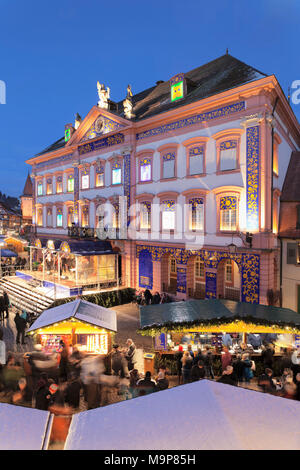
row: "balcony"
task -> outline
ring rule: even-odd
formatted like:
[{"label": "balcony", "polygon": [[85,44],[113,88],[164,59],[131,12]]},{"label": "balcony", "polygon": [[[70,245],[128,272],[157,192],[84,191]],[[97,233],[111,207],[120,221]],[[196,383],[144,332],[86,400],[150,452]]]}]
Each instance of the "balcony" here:
[{"label": "balcony", "polygon": [[81,227],[73,225],[74,226],[68,227],[68,237],[76,239],[98,239],[103,240],[107,239],[112,240],[123,240],[127,239],[127,228],[117,229],[112,227],[100,228],[97,229],[88,227]]}]

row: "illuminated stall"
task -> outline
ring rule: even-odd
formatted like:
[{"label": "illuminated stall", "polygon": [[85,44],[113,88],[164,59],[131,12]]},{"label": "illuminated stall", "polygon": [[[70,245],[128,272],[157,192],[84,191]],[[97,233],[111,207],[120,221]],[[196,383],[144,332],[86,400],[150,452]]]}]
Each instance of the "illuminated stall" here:
[{"label": "illuminated stall", "polygon": [[156,305],[140,306],[140,320],[141,326],[139,334],[153,336],[155,350],[172,354],[181,349],[186,350],[189,344],[193,350],[203,349],[207,346],[220,351],[224,345],[228,347],[232,353],[250,349],[255,353],[260,354],[263,343],[271,342],[275,345],[276,351],[279,355],[283,348],[290,348],[298,346],[300,336],[300,315],[290,309],[218,299],[208,299],[206,300],[192,300],[184,302],[176,302]]},{"label": "illuminated stall", "polygon": [[36,337],[36,341],[42,345],[44,352],[49,353],[55,351],[59,351],[59,343],[61,339],[70,347],[76,346],[79,350],[90,354],[105,355],[110,351],[112,343],[112,337],[117,331],[115,311],[77,298],[76,300],[44,311],[31,326],[27,333]]}]

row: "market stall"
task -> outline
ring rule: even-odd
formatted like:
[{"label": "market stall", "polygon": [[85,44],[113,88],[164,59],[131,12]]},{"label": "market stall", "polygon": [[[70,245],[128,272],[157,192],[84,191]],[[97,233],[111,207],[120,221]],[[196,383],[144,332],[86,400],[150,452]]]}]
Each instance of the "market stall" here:
[{"label": "market stall", "polygon": [[175,353],[180,347],[185,351],[190,344],[193,350],[204,349],[204,347],[214,348],[216,353],[224,346],[228,347],[231,353],[247,351],[260,354],[262,346],[272,342],[275,346],[277,354],[284,348],[291,348],[298,345],[300,330],[300,315],[288,309],[248,303],[236,302],[228,300],[206,299],[145,306],[140,306],[140,321],[141,327],[139,331],[142,335],[151,335],[154,339],[154,347],[156,351],[162,351],[166,353]]},{"label": "market stall", "polygon": [[300,449],[299,432],[300,406],[298,402],[206,380],[173,388],[97,409],[79,413],[73,416],[64,450],[212,450],[238,450],[267,450]]},{"label": "market stall", "polygon": [[36,341],[42,345],[44,352],[51,352],[59,350],[59,344],[61,340],[70,347],[75,345],[80,350],[89,354],[106,355],[111,348],[112,341],[112,337],[117,330],[116,315],[116,311],[79,299],[44,311],[31,326],[27,333],[36,337]]}]

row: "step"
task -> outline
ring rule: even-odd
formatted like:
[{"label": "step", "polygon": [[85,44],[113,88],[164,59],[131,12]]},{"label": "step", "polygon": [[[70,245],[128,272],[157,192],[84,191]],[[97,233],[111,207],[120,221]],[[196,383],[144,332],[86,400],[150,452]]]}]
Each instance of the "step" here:
[{"label": "step", "polygon": [[29,293],[25,293],[21,291],[19,291],[14,287],[1,283],[0,288],[2,291],[6,290],[9,294],[9,296],[14,298],[23,303],[27,303],[31,305],[36,309],[43,310],[49,306],[53,302],[48,302],[48,303],[42,300],[35,297],[31,297]]},{"label": "step", "polygon": [[18,280],[18,278],[15,278],[15,280],[11,278],[4,278],[0,280],[0,282],[4,285],[9,286],[13,289],[24,294],[25,295],[29,296],[36,300],[37,300],[42,303],[49,304],[49,302],[53,302],[53,300],[45,295],[39,292],[33,288],[26,285],[25,285]]}]

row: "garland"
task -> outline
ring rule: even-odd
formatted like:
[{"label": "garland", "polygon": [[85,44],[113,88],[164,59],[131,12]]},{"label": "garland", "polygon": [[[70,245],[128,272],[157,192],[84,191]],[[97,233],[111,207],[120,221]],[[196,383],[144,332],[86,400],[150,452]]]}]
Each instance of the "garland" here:
[{"label": "garland", "polygon": [[[180,322],[169,322],[162,324],[155,324],[139,329],[138,333],[144,336],[155,336],[162,332],[182,332],[196,328],[200,331],[206,332],[205,328],[209,327],[209,330],[214,332],[223,331],[227,327],[233,328],[232,332],[251,332],[259,327],[264,330],[267,329],[279,333],[285,333],[300,334],[300,325],[295,325],[294,323],[282,321],[273,321],[255,318],[251,316],[239,317],[241,316],[234,316],[232,317],[226,317]],[[265,331],[259,331],[262,333]]]}]

